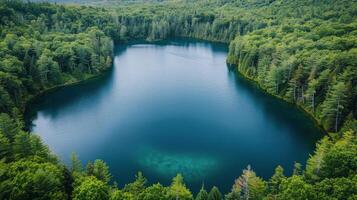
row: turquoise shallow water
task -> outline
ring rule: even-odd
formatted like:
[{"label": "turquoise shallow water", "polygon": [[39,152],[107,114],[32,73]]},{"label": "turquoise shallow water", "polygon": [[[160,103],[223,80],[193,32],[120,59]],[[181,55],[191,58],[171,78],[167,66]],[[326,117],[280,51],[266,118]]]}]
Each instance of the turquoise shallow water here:
[{"label": "turquoise shallow water", "polygon": [[142,171],[151,183],[161,182],[167,185],[176,173],[183,173],[187,184],[193,191],[197,191],[203,183],[208,187],[216,185],[225,192],[229,190],[234,180],[247,165],[251,165],[258,175],[267,178],[272,175],[275,167],[280,163],[286,170],[287,174],[291,173],[294,161],[304,163],[314,148],[315,143],[322,133],[301,111],[289,104],[265,94],[226,66],[227,47],[223,45],[189,40],[175,40],[158,44],[147,44],[123,45],[117,47],[113,70],[107,73],[103,77],[77,85],[60,89],[44,96],[33,106],[28,118],[33,124],[32,130],[41,136],[48,146],[68,165],[71,152],[76,152],[83,162],[100,158],[107,162],[113,175],[113,179],[121,186],[133,180],[136,171]]}]

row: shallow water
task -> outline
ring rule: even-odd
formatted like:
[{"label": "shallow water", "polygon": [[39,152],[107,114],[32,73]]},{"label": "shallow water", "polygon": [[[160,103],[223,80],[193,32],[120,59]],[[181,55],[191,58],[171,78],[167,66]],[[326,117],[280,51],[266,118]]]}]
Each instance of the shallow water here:
[{"label": "shallow water", "polygon": [[227,47],[223,45],[189,40],[176,40],[159,44],[137,44],[117,47],[113,70],[100,78],[52,92],[39,99],[30,112],[29,118],[33,124],[32,130],[41,136],[53,151],[68,165],[71,152],[76,152],[83,162],[100,158],[108,163],[114,180],[121,186],[133,180],[136,171],[142,171],[151,183],[160,182],[167,185],[175,174],[182,173],[188,186],[196,192],[204,182],[206,188],[216,184],[222,191],[227,192],[235,179],[247,165],[251,165],[258,175],[267,178],[272,175],[275,167],[279,164],[285,168],[287,174],[291,173],[294,161],[304,163],[314,148],[315,143],[321,135],[320,130],[300,111],[292,105],[265,94],[226,66]]}]

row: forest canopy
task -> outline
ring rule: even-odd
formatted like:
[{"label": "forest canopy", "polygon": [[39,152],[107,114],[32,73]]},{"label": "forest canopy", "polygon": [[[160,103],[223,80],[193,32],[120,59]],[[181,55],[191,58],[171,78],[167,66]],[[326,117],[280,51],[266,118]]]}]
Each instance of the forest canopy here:
[{"label": "forest canopy", "polygon": [[[91,1],[91,6],[25,2],[14,0],[0,0],[0,199],[144,199],[198,199],[202,200],[273,199],[357,199],[357,193],[357,79],[357,2],[345,0],[238,0],[198,0],[152,1],[148,2],[136,1]],[[232,189],[228,194],[222,194],[217,187],[203,188],[195,196],[184,183],[184,178],[179,174],[173,178],[171,185],[165,186],[158,183],[149,186],[143,174],[138,172],[135,181],[120,188],[112,183],[109,169],[105,162],[99,159],[82,166],[76,155],[72,155],[72,167],[65,167],[38,136],[26,132],[23,115],[30,100],[45,91],[58,86],[74,83],[102,74],[111,68],[113,57],[113,45],[136,40],[156,41],[174,37],[185,37],[229,43],[228,63],[235,67],[239,73],[255,82],[269,93],[299,106],[311,115],[329,134],[317,143],[316,151],[309,158],[305,167],[296,162],[292,176],[285,176],[283,167],[278,166],[270,180],[264,180],[257,176],[250,166],[245,169],[237,169],[241,174],[233,184]],[[78,3],[89,3],[82,0]]]}]

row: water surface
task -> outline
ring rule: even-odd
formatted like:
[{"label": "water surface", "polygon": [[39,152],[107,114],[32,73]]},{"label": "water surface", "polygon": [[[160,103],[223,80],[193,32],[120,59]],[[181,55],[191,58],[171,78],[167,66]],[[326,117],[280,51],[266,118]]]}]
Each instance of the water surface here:
[{"label": "water surface", "polygon": [[226,65],[227,49],[224,45],[184,40],[177,40],[159,44],[137,44],[117,47],[113,70],[102,77],[79,85],[63,88],[44,96],[33,106],[32,112],[33,131],[41,136],[51,149],[66,163],[70,163],[70,154],[75,151],[83,162],[99,158],[108,163],[114,180],[121,186],[133,180],[136,171],[142,171],[151,183],[160,182],[167,185],[175,174],[182,173],[188,186],[196,192],[204,182],[206,188],[216,184],[222,191],[227,192],[231,187],[235,178],[239,176],[244,168],[250,165],[260,177],[268,178],[272,175],[275,167],[280,163],[290,175],[294,161],[305,163],[321,133],[303,113],[293,106],[265,94],[231,70]]}]

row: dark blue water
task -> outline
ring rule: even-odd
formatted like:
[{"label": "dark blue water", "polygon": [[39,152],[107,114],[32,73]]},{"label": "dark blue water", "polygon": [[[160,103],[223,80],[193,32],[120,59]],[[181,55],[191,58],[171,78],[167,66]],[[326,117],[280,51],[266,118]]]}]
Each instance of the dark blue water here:
[{"label": "dark blue water", "polygon": [[60,89],[41,98],[33,107],[33,131],[40,135],[49,146],[65,163],[69,163],[71,153],[75,151],[83,162],[99,158],[108,163],[114,180],[118,182],[120,186],[133,180],[136,171],[142,171],[151,183],[160,182],[167,185],[177,173],[182,173],[188,186],[194,191],[198,190],[204,181],[206,188],[216,184],[222,191],[227,192],[231,187],[235,178],[239,176],[244,168],[250,165],[258,175],[267,178],[272,175],[275,167],[279,164],[290,174],[295,160],[304,163],[313,149],[316,141],[322,134],[303,113],[293,106],[265,94],[231,70],[226,65],[227,48],[223,45],[193,41],[178,40],[160,44],[142,44],[117,47],[113,70],[100,78],[78,85]]}]

